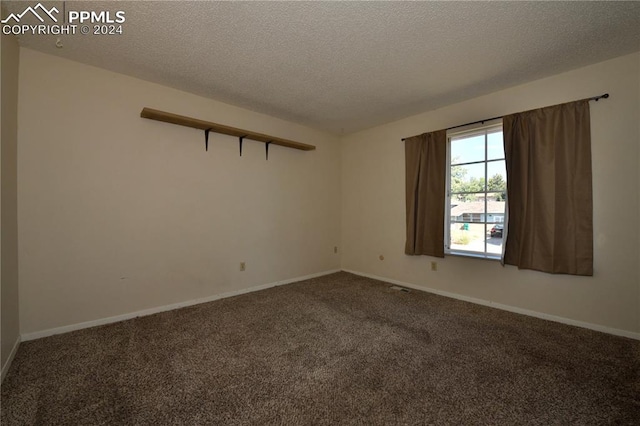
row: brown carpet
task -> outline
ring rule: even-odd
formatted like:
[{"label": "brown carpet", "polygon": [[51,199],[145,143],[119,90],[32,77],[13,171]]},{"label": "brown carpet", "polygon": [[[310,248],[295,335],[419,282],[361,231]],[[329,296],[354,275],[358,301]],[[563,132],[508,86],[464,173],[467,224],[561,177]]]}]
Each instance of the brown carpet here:
[{"label": "brown carpet", "polygon": [[407,293],[390,290],[390,284],[341,272],[324,277],[169,312],[23,343],[2,386],[2,425],[56,424],[79,425],[322,424],[423,424],[452,425],[520,424],[565,425],[640,424],[640,342],[528,317],[412,290]]}]

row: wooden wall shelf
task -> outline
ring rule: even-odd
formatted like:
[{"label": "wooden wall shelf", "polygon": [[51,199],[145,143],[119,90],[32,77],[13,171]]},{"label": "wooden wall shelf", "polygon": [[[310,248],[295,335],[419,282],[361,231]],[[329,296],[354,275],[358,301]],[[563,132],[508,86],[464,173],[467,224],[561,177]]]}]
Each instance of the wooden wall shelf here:
[{"label": "wooden wall shelf", "polygon": [[277,145],[306,151],[315,150],[315,146],[263,134],[220,124],[208,121],[201,120],[189,117],[161,111],[145,107],[141,112],[140,116],[144,118],[190,127],[202,130],[204,130],[208,141],[208,131],[234,136],[240,138],[240,142],[244,139],[249,139],[267,144],[267,150],[269,144]]}]

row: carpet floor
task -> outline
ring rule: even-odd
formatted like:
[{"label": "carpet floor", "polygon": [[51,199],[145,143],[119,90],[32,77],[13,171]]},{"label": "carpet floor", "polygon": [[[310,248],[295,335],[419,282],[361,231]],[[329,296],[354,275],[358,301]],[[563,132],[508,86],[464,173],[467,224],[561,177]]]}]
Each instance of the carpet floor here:
[{"label": "carpet floor", "polygon": [[640,342],[520,315],[413,290],[407,293],[390,289],[390,284],[341,272],[335,274],[200,305],[22,343],[2,386],[1,425],[61,424],[68,425],[247,425],[424,424],[447,425],[567,425],[640,424]]}]

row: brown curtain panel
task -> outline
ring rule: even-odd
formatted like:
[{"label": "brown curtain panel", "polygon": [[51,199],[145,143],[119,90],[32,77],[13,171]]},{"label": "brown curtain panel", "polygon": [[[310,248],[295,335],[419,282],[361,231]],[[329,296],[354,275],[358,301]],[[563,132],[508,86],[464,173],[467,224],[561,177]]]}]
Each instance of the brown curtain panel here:
[{"label": "brown curtain panel", "polygon": [[405,253],[411,255],[426,255],[438,257],[444,257],[444,216],[446,173],[446,129],[405,139],[406,175],[406,225],[407,235],[405,249]]},{"label": "brown curtain panel", "polygon": [[593,276],[593,232],[592,179],[589,101],[584,100],[505,116],[503,126],[508,188],[508,226],[504,259],[504,263],[517,266],[522,269],[532,269],[551,273]]}]

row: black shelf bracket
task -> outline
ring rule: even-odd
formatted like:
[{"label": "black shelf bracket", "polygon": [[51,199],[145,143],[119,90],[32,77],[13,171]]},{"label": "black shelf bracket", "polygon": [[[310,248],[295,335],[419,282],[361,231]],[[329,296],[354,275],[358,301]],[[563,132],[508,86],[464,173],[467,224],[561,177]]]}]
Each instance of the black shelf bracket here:
[{"label": "black shelf bracket", "polygon": [[208,151],[209,133],[212,129],[206,129],[204,130],[205,134],[205,150]]},{"label": "black shelf bracket", "polygon": [[242,156],[243,140],[246,136],[240,136],[239,139],[239,152],[240,156]]},{"label": "black shelf bracket", "polygon": [[266,160],[268,160],[269,150],[269,145],[273,142],[271,141],[267,142],[266,141],[265,146]]}]

